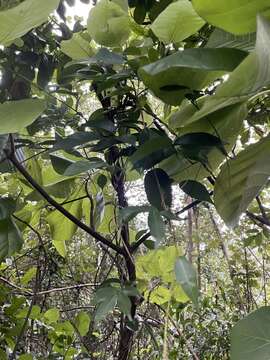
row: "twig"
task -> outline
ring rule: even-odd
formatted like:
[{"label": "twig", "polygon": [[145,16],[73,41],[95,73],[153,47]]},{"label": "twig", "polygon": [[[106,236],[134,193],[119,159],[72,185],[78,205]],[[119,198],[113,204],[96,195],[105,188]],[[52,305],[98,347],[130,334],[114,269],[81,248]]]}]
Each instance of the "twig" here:
[{"label": "twig", "polygon": [[19,286],[15,284],[14,284],[7,279],[1,276],[0,277],[0,282],[1,282],[12,288],[13,288],[21,292],[31,296],[33,295],[33,292],[24,288],[22,288]]},{"label": "twig", "polygon": [[91,235],[95,240],[103,244],[120,254],[124,254],[123,249],[117,245],[114,244],[108,240],[103,236],[92,229],[82,222],[72,214],[63,207],[50,196],[32,177],[16,158],[13,153],[8,154],[6,150],[7,157],[13,164],[16,168],[25,178],[33,188],[37,190],[47,201],[51,205],[61,213],[67,218],[87,233]]}]

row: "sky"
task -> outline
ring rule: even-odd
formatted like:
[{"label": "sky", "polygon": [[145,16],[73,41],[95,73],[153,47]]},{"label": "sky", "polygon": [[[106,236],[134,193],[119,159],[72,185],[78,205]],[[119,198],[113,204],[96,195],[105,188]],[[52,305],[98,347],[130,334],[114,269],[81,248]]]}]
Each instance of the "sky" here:
[{"label": "sky", "polygon": [[91,4],[85,4],[81,2],[78,0],[76,0],[75,5],[74,7],[71,7],[67,9],[67,15],[73,17],[77,15],[78,16],[82,17],[86,20],[88,16],[89,12],[89,11],[92,6]]}]

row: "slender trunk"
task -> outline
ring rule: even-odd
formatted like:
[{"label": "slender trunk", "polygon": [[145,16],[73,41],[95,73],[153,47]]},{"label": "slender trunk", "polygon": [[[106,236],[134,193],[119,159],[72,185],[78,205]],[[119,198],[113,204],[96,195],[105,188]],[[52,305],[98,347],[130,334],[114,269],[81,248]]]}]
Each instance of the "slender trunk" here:
[{"label": "slender trunk", "polygon": [[196,241],[197,257],[197,264],[198,282],[198,286],[200,292],[201,290],[202,283],[201,272],[201,252],[200,245],[199,228],[198,219],[199,215],[198,211],[195,206],[194,210],[194,214],[195,232]]},{"label": "slender trunk", "polygon": [[[112,176],[111,182],[116,192],[118,203],[119,208],[123,208],[129,206],[125,195],[124,174],[121,168],[120,160],[118,157],[118,151],[117,147],[111,147],[109,157],[110,161],[116,165],[117,170]],[[132,250],[130,244],[130,237],[128,224],[123,224],[121,230],[121,239],[123,244],[125,265],[127,274],[127,278],[131,283],[135,283],[136,279],[136,270],[132,254]],[[133,332],[128,326],[128,319],[124,316],[122,316],[120,328],[120,337],[118,353],[118,360],[125,360],[129,359],[130,354],[133,343]],[[131,315],[134,320],[136,312],[136,298],[130,296],[131,306]]]},{"label": "slender trunk", "polygon": [[[188,258],[191,263],[193,262],[193,253],[194,249],[193,236],[193,229],[192,225],[193,209],[191,208],[189,209],[188,210],[188,239],[187,252]],[[188,204],[191,204],[192,202],[192,198],[188,197]]]}]

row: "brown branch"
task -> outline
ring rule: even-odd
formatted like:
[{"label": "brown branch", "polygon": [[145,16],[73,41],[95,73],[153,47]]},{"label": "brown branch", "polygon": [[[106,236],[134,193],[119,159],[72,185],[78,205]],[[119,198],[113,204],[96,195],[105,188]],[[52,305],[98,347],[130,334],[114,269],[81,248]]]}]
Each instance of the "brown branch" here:
[{"label": "brown branch", "polygon": [[252,220],[258,222],[263,225],[270,227],[270,221],[267,219],[261,216],[257,215],[254,214],[249,211],[246,211],[246,215]]},{"label": "brown branch", "polygon": [[15,284],[14,284],[7,279],[1,276],[0,277],[0,282],[1,282],[12,288],[13,288],[26,295],[28,295],[32,296],[33,294],[33,292],[24,288],[22,288],[18,286]]},{"label": "brown branch", "polygon": [[[38,292],[36,292],[35,296],[41,296],[46,295],[52,293],[59,292],[76,289],[81,289],[87,287],[95,287],[99,285],[97,282],[97,284],[91,283],[86,283],[84,284],[79,284],[71,285],[63,287],[53,288],[46,290]],[[34,292],[33,292],[29,290],[18,286],[7,279],[1,276],[0,277],[0,281],[8,286],[17,290],[21,293],[25,294],[27,296],[34,296]]]},{"label": "brown branch", "polygon": [[90,235],[97,241],[99,242],[120,254],[124,254],[123,249],[117,245],[114,244],[108,240],[103,236],[92,229],[82,222],[53,199],[32,177],[16,158],[13,153],[9,154],[6,152],[8,158],[13,164],[18,171],[22,174],[32,187],[40,193],[46,201],[76,225]]},{"label": "brown branch", "polygon": [[81,289],[87,287],[95,287],[99,285],[99,284],[90,283],[86,283],[84,284],[80,284],[72,285],[64,287],[54,288],[43,291],[38,292],[37,294],[38,296],[42,295],[46,295],[55,292],[59,292],[69,290],[77,289]]}]

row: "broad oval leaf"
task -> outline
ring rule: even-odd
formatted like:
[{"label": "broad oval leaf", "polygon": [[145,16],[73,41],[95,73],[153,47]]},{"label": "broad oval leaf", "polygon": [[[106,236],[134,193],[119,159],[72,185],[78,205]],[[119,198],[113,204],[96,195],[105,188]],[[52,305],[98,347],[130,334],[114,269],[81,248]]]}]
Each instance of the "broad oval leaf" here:
[{"label": "broad oval leaf", "polygon": [[214,204],[219,214],[228,226],[235,226],[237,223],[241,214],[245,211],[252,200],[256,197],[267,181],[270,175],[270,165],[269,161],[270,153],[270,136],[267,137],[255,144],[249,146],[238,154],[235,158],[228,161],[222,166],[220,173],[216,180],[214,191]]},{"label": "broad oval leaf", "polygon": [[165,238],[165,226],[164,222],[160,213],[155,207],[151,207],[148,217],[148,224],[150,231],[151,235],[153,236],[156,241],[155,246],[156,248]]},{"label": "broad oval leaf", "polygon": [[256,39],[256,33],[249,33],[244,35],[240,35],[238,36],[233,34],[217,28],[213,32],[210,36],[208,41],[206,47],[213,48],[222,48],[220,47],[235,48],[240,49],[246,51],[250,51],[254,50]]},{"label": "broad oval leaf", "polygon": [[199,15],[211,24],[235,34],[242,34],[251,33],[256,30],[256,15],[260,13],[270,18],[270,9],[269,0],[220,0],[193,0],[192,2],[195,9]]},{"label": "broad oval leaf", "polygon": [[182,190],[188,195],[193,198],[200,201],[206,201],[212,203],[212,200],[208,191],[204,185],[194,180],[189,180],[182,182],[179,184],[181,189]]},{"label": "broad oval leaf", "polygon": [[88,332],[90,324],[90,318],[88,314],[84,311],[82,311],[76,316],[75,321],[75,325],[81,336],[86,336]]},{"label": "broad oval leaf", "polygon": [[7,257],[12,255],[17,251],[21,249],[23,242],[21,234],[19,230],[16,225],[12,219],[12,218],[9,217],[2,220],[0,220],[0,262],[6,258]]},{"label": "broad oval leaf", "polygon": [[130,221],[139,214],[143,212],[149,212],[150,208],[149,206],[127,206],[129,207],[121,208],[119,210],[119,216],[120,222],[128,222]]},{"label": "broad oval leaf", "polygon": [[89,33],[94,40],[98,43],[105,46],[112,47],[116,47],[120,45],[128,39],[130,31],[129,30],[129,21],[127,13],[117,4],[111,1],[107,0],[100,0],[90,11],[87,24],[87,28]]},{"label": "broad oval leaf", "polygon": [[187,0],[179,0],[166,7],[166,9],[156,18],[154,22],[151,26],[151,29],[158,38],[163,42],[167,44],[179,42],[183,40],[193,34],[197,31],[204,25],[205,21],[197,14],[192,6],[191,2]]},{"label": "broad oval leaf", "polygon": [[241,320],[233,327],[231,335],[231,360],[268,360],[270,351],[270,306],[265,306],[251,313],[243,319]]},{"label": "broad oval leaf", "polygon": [[102,159],[96,158],[90,158],[86,160],[80,160],[76,161],[68,159],[62,156],[59,156],[51,154],[50,156],[53,168],[57,173],[62,175],[65,176],[73,176],[81,174],[94,169],[98,169],[106,167],[107,165]]},{"label": "broad oval leaf", "polygon": [[[65,257],[66,253],[65,248],[65,242],[71,239],[75,233],[77,229],[77,225],[76,225],[65,216],[57,210],[52,210],[47,217],[47,221],[50,227],[51,232],[54,245],[61,256]],[[82,200],[73,201],[62,206],[74,216],[80,220],[82,216]],[[67,200],[76,199],[80,197],[80,193],[81,189],[74,191],[72,198]]]},{"label": "broad oval leaf", "polygon": [[176,105],[181,103],[186,94],[191,94],[195,90],[199,90],[207,86],[214,80],[223,74],[232,71],[243,61],[247,54],[246,52],[236,49],[203,49],[195,48],[177,52],[153,63],[144,66],[139,69],[139,75],[143,81],[154,93],[158,97],[167,103],[172,105]]},{"label": "broad oval leaf", "polygon": [[18,38],[25,34],[33,28],[38,26],[45,22],[50,14],[56,9],[59,3],[59,0],[25,0],[18,5],[10,9],[4,11],[0,11],[0,44],[9,45],[13,41]]},{"label": "broad oval leaf", "polygon": [[108,313],[112,311],[115,307],[117,303],[117,294],[112,293],[110,297],[106,298],[107,299],[99,303],[97,309],[96,308],[95,321],[97,321],[98,322],[105,318]]},{"label": "broad oval leaf", "polygon": [[91,46],[89,42],[84,39],[79,33],[75,33],[71,39],[62,41],[60,47],[62,52],[66,54],[68,56],[73,60],[79,60],[84,58],[88,58],[94,55],[94,51]]},{"label": "broad oval leaf", "polygon": [[33,122],[42,114],[46,107],[46,103],[44,100],[36,99],[22,99],[24,100],[10,101],[0,104],[0,120],[1,118],[0,127],[0,134],[14,133],[19,132],[29,125]]},{"label": "broad oval leaf", "polygon": [[130,158],[130,160],[135,168],[149,169],[158,163],[171,155],[175,152],[174,148],[173,148],[171,140],[166,136],[153,136],[138,147],[138,148]]},{"label": "broad oval leaf", "polygon": [[150,204],[155,207],[159,210],[165,210],[171,206],[172,200],[171,185],[172,181],[164,170],[160,169],[155,169],[148,171],[145,177],[144,181],[144,185],[147,198]]}]

